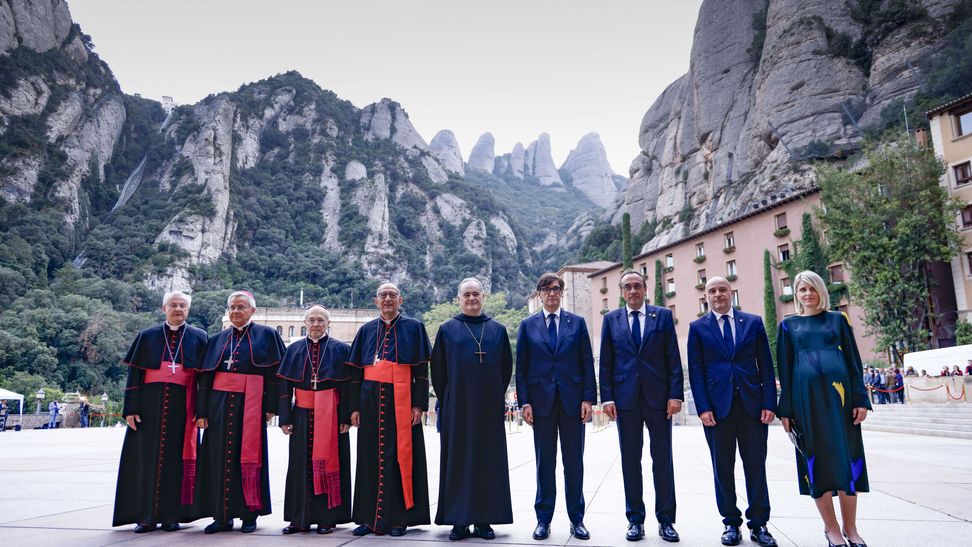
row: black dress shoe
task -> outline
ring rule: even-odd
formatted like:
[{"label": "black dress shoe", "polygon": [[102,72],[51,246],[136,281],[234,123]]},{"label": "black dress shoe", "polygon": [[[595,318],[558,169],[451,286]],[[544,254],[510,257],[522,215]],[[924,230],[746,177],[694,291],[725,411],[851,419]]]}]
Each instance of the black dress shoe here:
[{"label": "black dress shoe", "polygon": [[397,526],[389,529],[388,535],[394,537],[400,537],[405,535],[407,530],[407,526]]},{"label": "black dress shoe", "polygon": [[243,521],[241,528],[241,533],[251,533],[255,531],[257,527],[256,524],[256,519],[249,521]]},{"label": "black dress shoe", "polygon": [[732,546],[739,545],[743,539],[739,527],[730,525],[726,525],[723,533],[721,537],[721,542],[723,545]]},{"label": "black dress shoe", "polygon": [[777,542],[770,533],[765,525],[754,528],[750,530],[750,539],[755,542],[761,547],[777,547]]},{"label": "black dress shoe", "polygon": [[180,529],[180,524],[177,522],[164,522],[161,527],[162,530],[168,532],[176,531]]},{"label": "black dress shoe", "polygon": [[372,529],[366,525],[360,525],[352,531],[352,535],[360,537],[375,533]]},{"label": "black dress shoe", "polygon": [[850,547],[867,547],[866,543],[860,542],[862,543],[855,543],[852,541],[850,539],[846,534],[843,534],[843,536],[847,541]]},{"label": "black dress shoe", "polygon": [[334,529],[333,525],[331,527],[319,524],[317,527],[316,532],[318,534],[330,534]]},{"label": "black dress shoe", "polygon": [[846,543],[835,544],[831,542],[830,537],[827,533],[826,530],[824,533],[828,543],[828,547],[847,547]]},{"label": "black dress shoe", "polygon": [[470,536],[469,530],[468,526],[454,525],[450,532],[448,537],[450,541],[456,541],[460,540],[465,539]]},{"label": "black dress shoe", "polygon": [[291,524],[282,529],[282,535],[288,535],[298,533],[307,532],[308,530],[293,524]]},{"label": "black dress shoe", "polygon": [[225,531],[229,531],[233,529],[234,525],[234,521],[232,519],[224,524],[215,521],[203,529],[205,534],[211,534]]},{"label": "black dress shoe", "polygon": [[156,530],[157,526],[155,523],[147,524],[140,523],[135,526],[134,533],[138,534],[150,532]]},{"label": "black dress shoe", "polygon": [[495,533],[489,524],[481,524],[473,526],[473,536],[478,537],[485,540],[490,540],[495,539]]},{"label": "black dress shoe", "polygon": [[680,540],[678,533],[675,530],[671,523],[660,523],[659,525],[658,532],[659,536],[666,542],[679,542]]},{"label": "black dress shoe", "polygon": [[644,528],[643,524],[637,523],[630,523],[627,530],[625,538],[629,541],[638,541],[644,538]]},{"label": "black dress shoe", "polygon": [[571,523],[570,528],[570,534],[579,540],[590,540],[590,534],[583,523],[582,521],[578,523]]},{"label": "black dress shoe", "polygon": [[546,540],[549,536],[549,523],[542,522],[538,522],[532,536],[534,540]]}]

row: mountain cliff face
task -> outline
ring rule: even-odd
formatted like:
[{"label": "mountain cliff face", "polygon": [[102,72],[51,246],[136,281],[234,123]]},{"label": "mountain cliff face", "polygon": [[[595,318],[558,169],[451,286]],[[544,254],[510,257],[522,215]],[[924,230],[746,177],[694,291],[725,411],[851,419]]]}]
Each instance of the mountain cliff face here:
[{"label": "mountain cliff face", "polygon": [[923,78],[915,66],[944,44],[944,35],[963,2],[959,0],[763,0],[740,2],[705,0],[700,9],[688,72],[669,86],[646,113],[640,126],[640,155],[631,163],[629,183],[607,214],[616,224],[627,211],[635,229],[649,221],[660,228],[642,250],[648,250],[740,215],[746,211],[813,185],[810,160],[839,156],[858,148],[863,136],[861,130],[876,124],[886,106],[919,90]]}]

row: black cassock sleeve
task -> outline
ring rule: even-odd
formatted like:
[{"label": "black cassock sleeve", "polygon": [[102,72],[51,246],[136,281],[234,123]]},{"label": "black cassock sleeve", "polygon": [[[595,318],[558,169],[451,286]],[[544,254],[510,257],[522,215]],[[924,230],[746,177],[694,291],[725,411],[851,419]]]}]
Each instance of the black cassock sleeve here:
[{"label": "black cassock sleeve", "polygon": [[443,398],[448,379],[447,376],[447,371],[444,330],[440,328],[437,333],[432,349],[431,358],[431,380],[436,397],[440,400]]},{"label": "black cassock sleeve", "polygon": [[501,329],[502,345],[502,378],[504,390],[509,387],[513,372],[513,360],[510,342],[506,328],[500,325]]},{"label": "black cassock sleeve", "polygon": [[294,383],[289,380],[284,378],[280,378],[279,387],[279,396],[277,413],[279,417],[279,426],[292,425],[292,409],[293,411],[292,399],[294,387]]},{"label": "black cassock sleeve", "polygon": [[144,378],[144,372],[141,368],[134,366],[128,366],[129,369],[122,412],[123,416],[138,415],[141,413],[140,394]]},{"label": "black cassock sleeve", "polygon": [[269,367],[264,367],[262,370],[264,378],[264,387],[263,410],[266,413],[271,413],[276,414],[279,409],[279,401],[281,396],[280,381],[282,380],[277,374],[279,364]]},{"label": "black cassock sleeve", "polygon": [[347,398],[343,400],[347,402],[346,407],[350,422],[350,415],[354,412],[360,411],[360,406],[361,392],[363,377],[363,369],[349,364],[349,378],[346,383],[348,384],[346,390]]},{"label": "black cassock sleeve", "polygon": [[423,361],[410,367],[411,368],[412,382],[411,399],[412,397],[412,407],[421,409],[423,411],[428,411],[429,395],[429,361]]},{"label": "black cassock sleeve", "polygon": [[198,374],[197,384],[196,407],[196,419],[208,418],[207,402],[212,390],[214,379],[215,371],[206,371]]}]

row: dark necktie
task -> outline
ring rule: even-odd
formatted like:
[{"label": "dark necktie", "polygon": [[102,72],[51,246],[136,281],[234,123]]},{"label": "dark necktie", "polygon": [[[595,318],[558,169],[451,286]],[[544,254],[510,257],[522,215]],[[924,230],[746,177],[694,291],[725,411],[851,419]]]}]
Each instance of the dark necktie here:
[{"label": "dark necktie", "polygon": [[727,315],[722,315],[723,323],[723,328],[722,328],[724,339],[730,354],[734,354],[734,341],[731,328],[730,322],[731,318]]},{"label": "dark necktie", "polygon": [[642,339],[641,325],[640,324],[639,317],[640,311],[632,311],[631,313],[633,317],[631,327],[632,340],[636,350],[640,350]]},{"label": "dark necktie", "polygon": [[548,316],[549,322],[547,330],[548,336],[548,341],[552,350],[556,350],[557,342],[557,337],[556,314],[549,314]]}]

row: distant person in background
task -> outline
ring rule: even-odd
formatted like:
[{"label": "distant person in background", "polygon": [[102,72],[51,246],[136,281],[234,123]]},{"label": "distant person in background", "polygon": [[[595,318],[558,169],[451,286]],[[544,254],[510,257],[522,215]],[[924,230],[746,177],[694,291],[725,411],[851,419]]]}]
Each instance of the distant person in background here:
[{"label": "distant person in background", "polygon": [[48,425],[48,429],[52,429],[56,427],[57,423],[57,417],[59,410],[59,406],[57,401],[51,401],[48,408],[50,417]]},{"label": "distant person in background", "polygon": [[968,360],[968,363],[965,369],[965,374],[968,375],[972,375],[972,360]]},{"label": "distant person in background", "polygon": [[948,367],[949,366],[945,365],[939,375],[941,377],[946,377],[950,376],[950,372]]},{"label": "distant person in background", "polygon": [[877,394],[878,404],[885,404],[887,401],[887,395],[886,391],[888,387],[883,369],[878,369],[875,371],[874,390]]},{"label": "distant person in background", "polygon": [[894,389],[896,390],[893,395],[896,397],[898,403],[904,404],[904,381],[900,369],[896,368],[894,371]]},{"label": "distant person in background", "polygon": [[89,423],[89,414],[90,408],[87,402],[82,399],[80,403],[79,410],[79,422],[81,428],[87,428]]},{"label": "distant person in background", "polygon": [[951,376],[962,376],[963,374],[958,365],[954,365],[951,374]]},{"label": "distant person in background", "polygon": [[5,429],[7,419],[9,412],[8,407],[5,401],[0,401],[0,432],[3,432]]},{"label": "distant person in background", "polygon": [[912,366],[908,366],[904,374],[905,377],[916,377],[917,373],[916,372]]},{"label": "distant person in background", "polygon": [[930,377],[925,369],[922,369],[920,375],[921,378],[928,378]]}]

